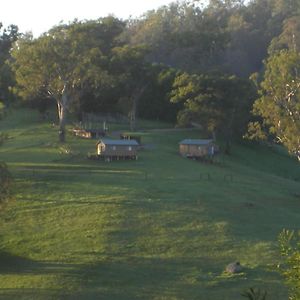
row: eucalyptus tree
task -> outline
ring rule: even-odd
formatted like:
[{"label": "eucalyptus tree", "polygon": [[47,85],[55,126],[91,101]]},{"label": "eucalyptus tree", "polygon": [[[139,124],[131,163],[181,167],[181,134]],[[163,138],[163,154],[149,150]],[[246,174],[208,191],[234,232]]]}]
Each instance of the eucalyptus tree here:
[{"label": "eucalyptus tree", "polygon": [[279,50],[288,49],[294,51],[300,51],[300,14],[298,14],[284,20],[281,34],[275,37],[272,41],[269,47],[269,54],[272,54]]},{"label": "eucalyptus tree", "polygon": [[6,28],[0,23],[0,101],[6,102],[4,103],[9,105],[9,101],[13,98],[12,89],[15,83],[14,76],[10,66],[8,63],[11,60],[10,51],[14,42],[18,39],[19,35],[18,27],[15,25],[11,25]]},{"label": "eucalyptus tree", "polygon": [[120,21],[111,17],[97,20],[98,21],[77,22],[67,25],[62,25],[55,27],[45,34],[36,39],[22,39],[18,41],[13,50],[14,66],[19,93],[23,98],[27,99],[38,94],[46,94],[56,101],[59,121],[59,138],[60,142],[65,142],[65,130],[67,111],[75,98],[78,97],[83,90],[88,89],[97,88],[100,84],[105,84],[111,80],[108,70],[108,58],[112,42],[123,29],[124,24]]},{"label": "eucalyptus tree", "polygon": [[261,128],[266,129],[271,135],[275,136],[277,142],[282,144],[293,154],[300,160],[300,53],[295,51],[282,50],[269,57],[265,64],[265,71],[263,79],[260,86],[260,96],[254,103],[253,113],[263,119],[261,126],[256,126],[259,124],[250,124],[250,128],[253,132],[249,134],[254,138],[256,137],[255,130],[259,135]]},{"label": "eucalyptus tree", "polygon": [[223,49],[227,42],[227,34],[215,20],[219,20],[218,16],[205,13],[195,1],[172,2],[167,6],[163,6],[157,10],[148,12],[139,20],[129,25],[129,39],[132,44],[139,44],[143,43],[148,45],[150,50],[148,57],[152,61],[156,63],[160,63],[187,71],[192,72],[202,71],[210,69],[218,64],[218,56]]}]

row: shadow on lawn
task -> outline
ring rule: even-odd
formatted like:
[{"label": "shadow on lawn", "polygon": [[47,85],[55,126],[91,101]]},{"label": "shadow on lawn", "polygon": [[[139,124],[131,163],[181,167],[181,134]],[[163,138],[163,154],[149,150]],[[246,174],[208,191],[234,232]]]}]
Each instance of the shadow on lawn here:
[{"label": "shadow on lawn", "polygon": [[[40,276],[57,275],[55,280],[60,280],[60,284],[51,289],[40,287],[32,287],[29,280],[27,284],[22,283],[21,287],[11,288],[2,288],[0,291],[0,299],[14,299],[18,298],[31,299],[153,299],[155,296],[164,295],[168,298],[172,295],[176,297],[181,294],[181,289],[185,285],[189,285],[183,280],[181,280],[183,268],[188,268],[192,266],[193,262],[169,260],[165,259],[132,258],[122,259],[115,257],[109,257],[104,261],[93,264],[68,264],[56,262],[46,262],[36,261],[23,257],[10,254],[4,251],[0,255],[0,276],[11,275],[16,274],[20,276]],[[190,293],[199,292],[199,288],[194,286]]]},{"label": "shadow on lawn", "polygon": [[23,257],[11,254],[7,252],[0,252],[0,275],[17,274],[43,274],[68,272],[74,269],[75,265],[71,264],[63,264],[52,262],[44,262],[36,261]]},{"label": "shadow on lawn", "polygon": [[[0,275],[10,275],[17,274],[23,276],[44,276],[53,275],[57,281],[57,285],[50,284],[54,288],[36,287],[32,286],[30,279],[27,284],[22,283],[21,287],[1,289],[0,294],[0,299],[86,299],[203,299],[207,300],[220,299],[220,290],[225,291],[222,299],[241,299],[240,294],[243,289],[247,289],[250,284],[257,281],[263,271],[266,279],[265,283],[272,285],[273,275],[263,270],[246,270],[246,276],[229,277],[220,277],[222,270],[218,269],[219,262],[206,258],[159,258],[110,256],[97,258],[98,262],[87,264],[80,264],[36,261],[2,252],[0,256]],[[250,279],[252,283],[247,282],[246,277]],[[280,297],[275,299],[285,299]]]},{"label": "shadow on lawn", "polygon": [[[78,272],[82,275],[81,280],[81,290],[71,294],[68,299],[163,299],[199,299],[199,295],[204,292],[205,287],[201,281],[202,270],[195,268],[196,259],[174,259],[130,257],[125,260],[118,260],[115,257],[113,261],[106,261],[92,265],[82,265]],[[191,268],[193,271],[189,278],[184,276]]]},{"label": "shadow on lawn", "polygon": [[[91,265],[83,266],[78,270],[82,276],[81,279],[81,290],[75,292],[69,295],[68,299],[197,299],[214,300],[218,299],[235,300],[242,299],[241,292],[253,285],[257,286],[264,287],[270,291],[271,299],[285,299],[286,295],[284,290],[274,292],[274,280],[277,275],[272,272],[264,270],[246,270],[245,274],[230,278],[220,278],[222,270],[217,267],[218,263],[214,262],[209,259],[205,259],[193,258],[189,259],[183,258],[172,259],[152,258],[129,258],[125,261],[104,262]],[[261,279],[261,273],[265,274],[264,280]]]}]

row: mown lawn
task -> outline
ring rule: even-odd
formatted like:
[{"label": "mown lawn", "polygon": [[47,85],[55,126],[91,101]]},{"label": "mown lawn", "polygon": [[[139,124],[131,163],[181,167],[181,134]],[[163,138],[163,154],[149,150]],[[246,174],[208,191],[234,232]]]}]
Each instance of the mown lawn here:
[{"label": "mown lawn", "polygon": [[[20,110],[12,113],[0,123],[0,131],[8,132],[9,138],[0,149],[0,159],[7,162],[15,180],[15,200],[0,216],[0,299],[221,299],[228,300],[243,299],[240,294],[245,288],[260,287],[268,291],[270,300],[287,300],[287,294],[281,278],[276,271],[278,261],[277,236],[283,228],[300,229],[300,168],[298,163],[284,154],[258,146],[234,145],[231,157],[218,157],[218,162],[212,165],[184,159],[177,154],[178,142],[184,138],[201,137],[198,131],[177,132],[149,131],[142,133],[142,139],[146,146],[140,153],[138,161],[105,163],[86,159],[87,153],[95,152],[95,141],[79,139],[69,135],[67,145],[62,146],[57,143],[57,129],[49,123],[40,121],[38,115],[31,111]],[[225,265],[238,259],[245,268],[244,273],[230,276],[224,273]]]}]

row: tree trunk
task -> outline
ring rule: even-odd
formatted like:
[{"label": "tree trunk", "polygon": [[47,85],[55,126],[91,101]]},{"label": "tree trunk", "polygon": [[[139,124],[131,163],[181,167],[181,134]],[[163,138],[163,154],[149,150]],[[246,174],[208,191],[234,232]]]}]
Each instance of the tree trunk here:
[{"label": "tree trunk", "polygon": [[137,111],[137,107],[139,100],[147,87],[147,85],[144,86],[139,89],[137,89],[133,92],[132,99],[132,105],[130,115],[130,127],[131,131],[135,131],[136,129],[136,121]]},{"label": "tree trunk", "polygon": [[216,136],[216,131],[214,130],[212,130],[212,138],[215,143],[217,139]]},{"label": "tree trunk", "polygon": [[132,108],[130,114],[130,129],[131,131],[135,131],[136,129],[136,118],[137,108],[137,104],[138,100],[136,96],[134,94],[133,99]]},{"label": "tree trunk", "polygon": [[65,131],[66,119],[67,110],[68,98],[69,100],[66,87],[65,85],[62,94],[61,100],[57,100],[58,113],[59,121],[59,141],[60,143],[64,143],[65,141],[66,129]]},{"label": "tree trunk", "polygon": [[225,151],[224,149],[225,154],[230,155],[231,153],[231,142],[229,138],[227,138],[225,144]]},{"label": "tree trunk", "polygon": [[59,141],[60,143],[64,143],[65,141],[65,128],[66,116],[66,112],[65,107],[61,104],[63,103],[59,102],[57,104],[58,108],[59,124],[59,133],[58,131]]}]

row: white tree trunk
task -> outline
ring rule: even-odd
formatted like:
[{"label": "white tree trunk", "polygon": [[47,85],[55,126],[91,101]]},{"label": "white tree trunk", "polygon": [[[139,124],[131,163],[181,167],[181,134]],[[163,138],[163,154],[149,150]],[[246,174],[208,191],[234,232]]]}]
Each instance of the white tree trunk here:
[{"label": "white tree trunk", "polygon": [[66,120],[67,110],[67,106],[69,99],[67,91],[66,83],[63,89],[61,99],[57,99],[57,103],[59,122],[59,142],[64,143],[65,141],[65,135],[66,131],[65,130]]}]

